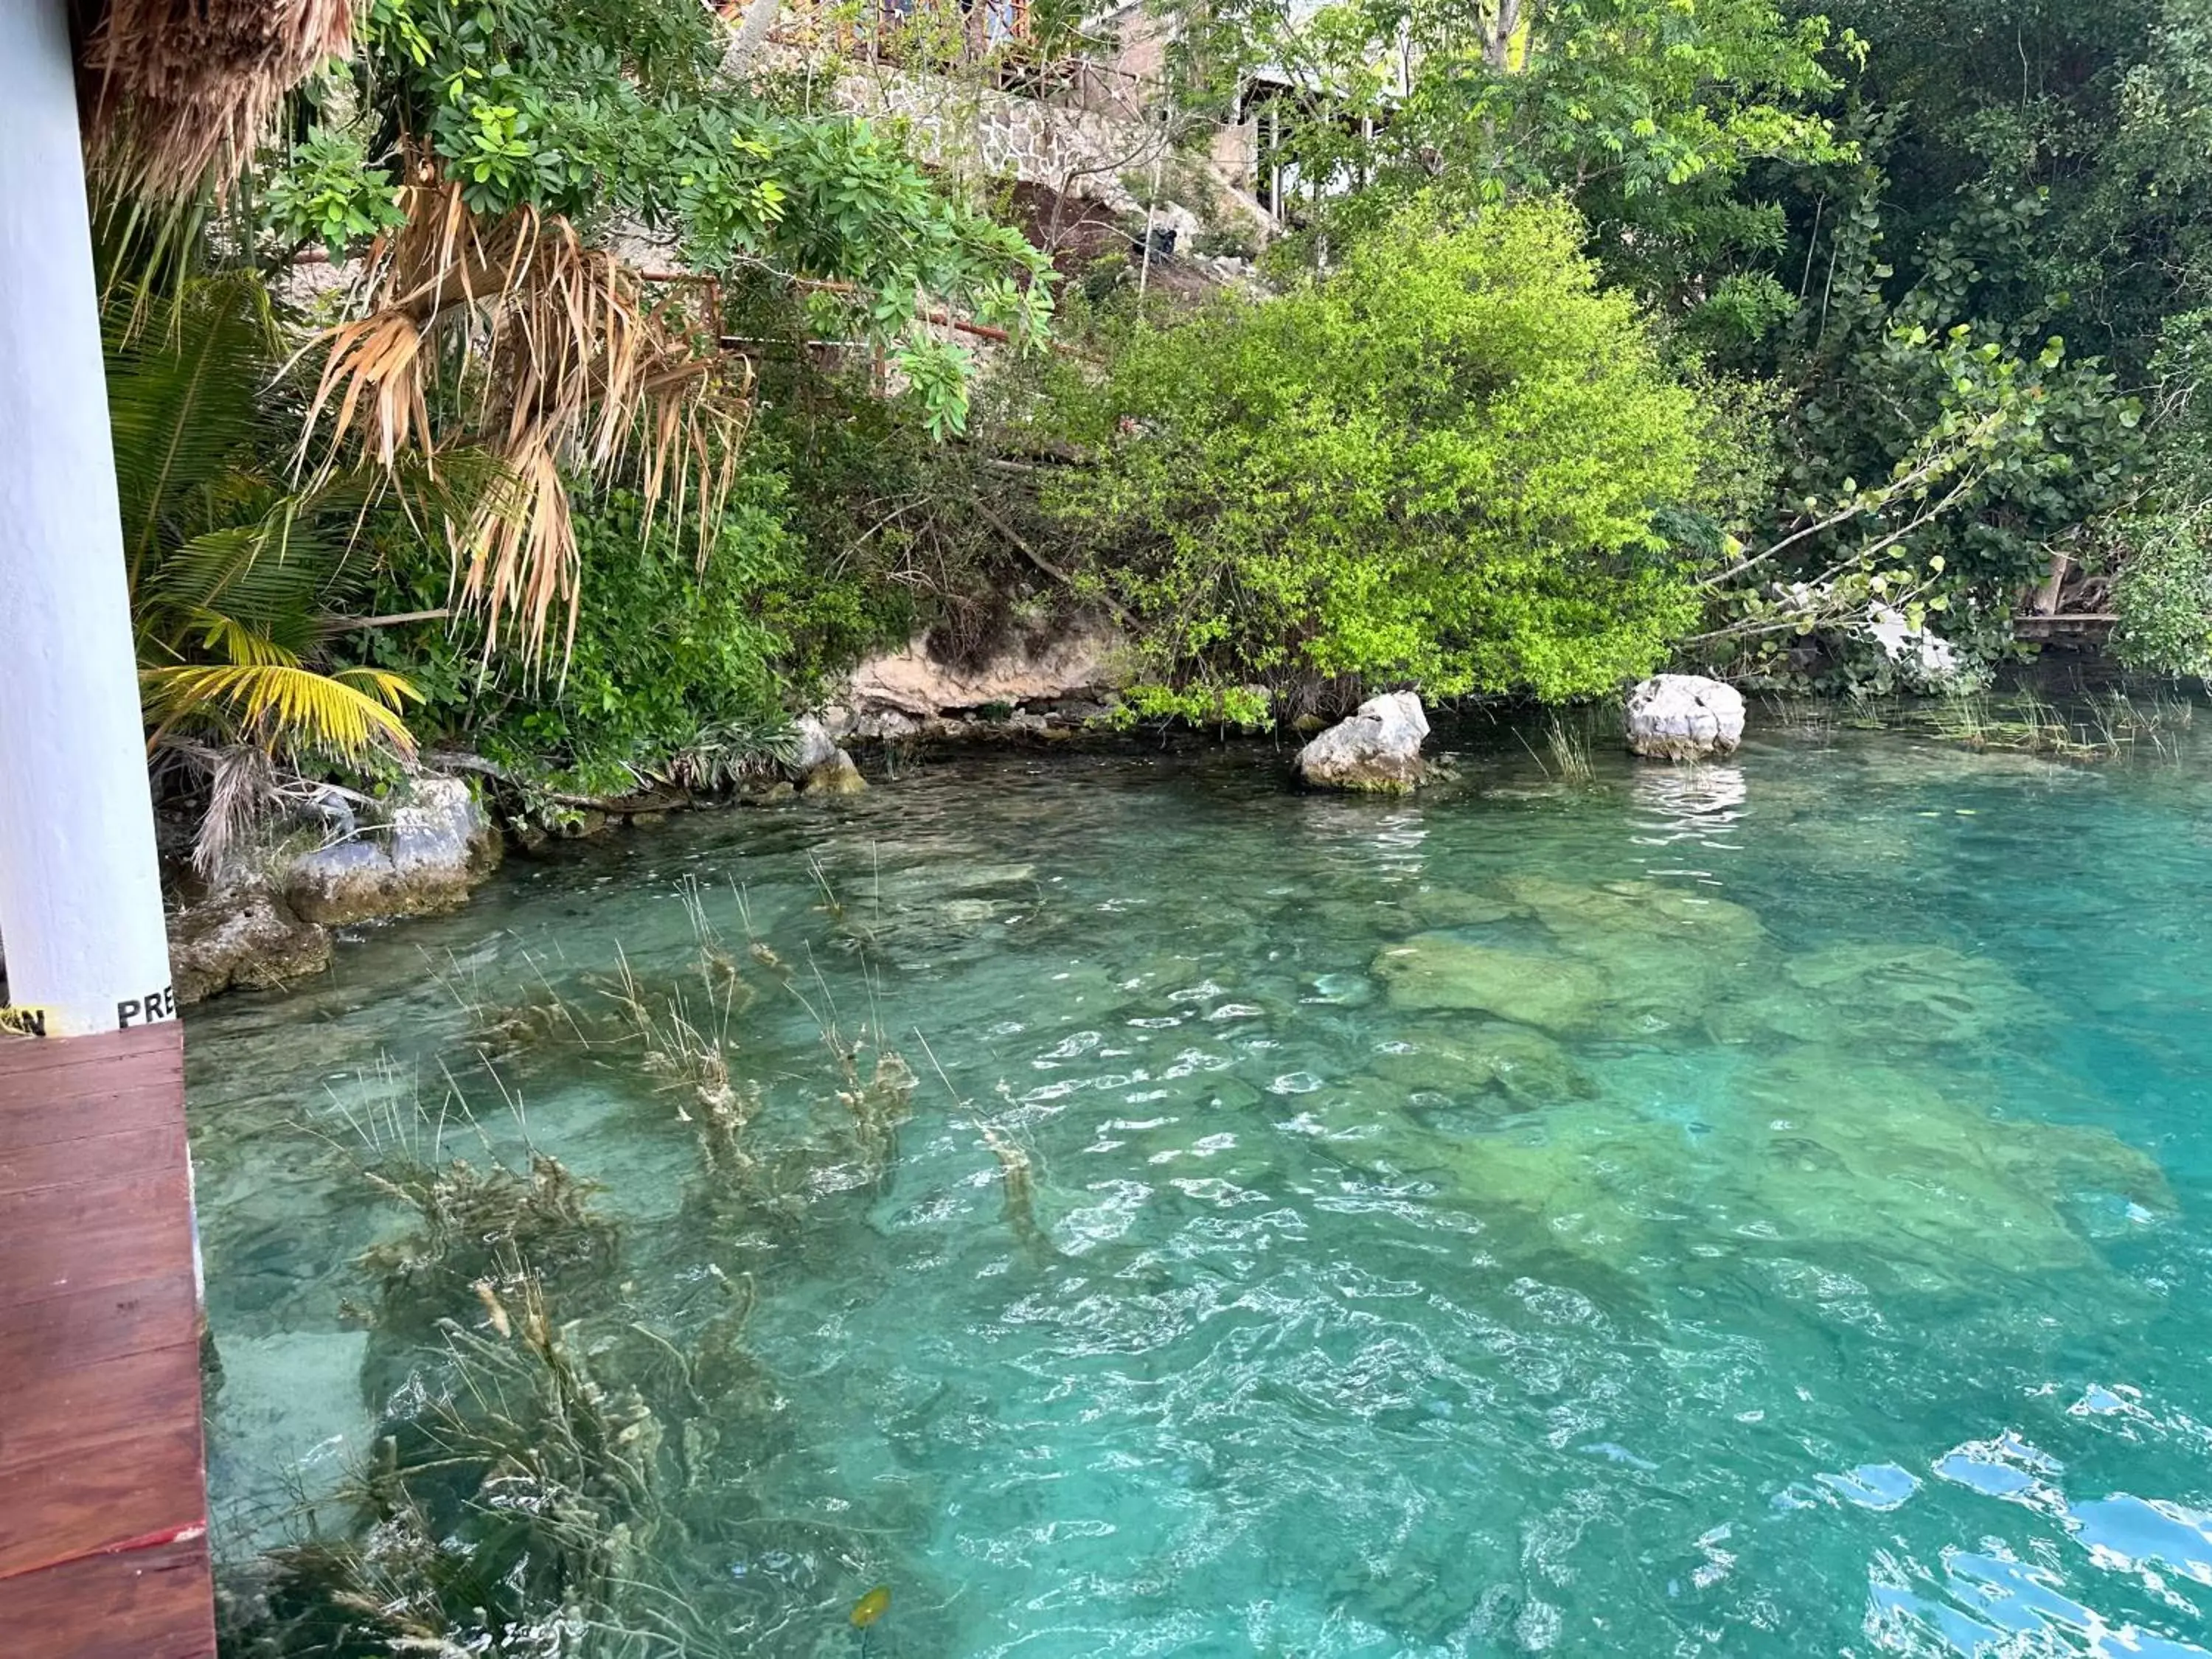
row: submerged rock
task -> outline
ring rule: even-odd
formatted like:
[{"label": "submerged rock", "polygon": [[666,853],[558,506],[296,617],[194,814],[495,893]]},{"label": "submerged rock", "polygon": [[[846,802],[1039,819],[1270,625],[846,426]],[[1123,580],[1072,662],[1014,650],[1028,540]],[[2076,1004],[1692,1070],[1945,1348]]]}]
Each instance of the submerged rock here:
[{"label": "submerged rock", "polygon": [[1661,674],[1640,683],[1629,696],[1626,707],[1626,733],[1629,748],[1638,756],[1683,761],[1734,751],[1740,744],[1744,727],[1744,702],[1740,692],[1723,683],[1698,676]]},{"label": "submerged rock", "polygon": [[1497,896],[1423,884],[1405,896],[1402,905],[1425,926],[1433,928],[1474,927],[1505,921],[1515,914],[1514,907]]},{"label": "submerged rock", "polygon": [[1430,730],[1418,696],[1409,691],[1368,699],[1353,715],[1316,737],[1301,750],[1294,764],[1299,779],[1310,787],[1368,793],[1401,793],[1409,792],[1423,782],[1426,771],[1419,750]]},{"label": "submerged rock", "polygon": [[1514,1024],[1554,1030],[1583,1029],[1595,1023],[1608,997],[1608,980],[1596,967],[1580,960],[1473,943],[1447,933],[1422,933],[1380,952],[1372,969],[1388,986],[1391,1004],[1401,1008],[1470,1010],[1489,1012]]},{"label": "submerged rock", "polygon": [[1651,881],[1623,881],[1585,886],[1532,874],[1510,878],[1499,884],[1499,890],[1521,913],[1533,916],[1565,951],[1600,958],[1618,957],[1624,951],[1647,947],[1653,939],[1666,939],[1739,954],[1764,938],[1758,915],[1742,906],[1692,890]]},{"label": "submerged rock", "polygon": [[1564,1105],[1479,1136],[1430,1136],[1424,1154],[1403,1132],[1383,1152],[1397,1167],[1430,1167],[1478,1206],[1526,1215],[1548,1243],[1624,1272],[1651,1256],[1810,1257],[1855,1276],[1936,1291],[1989,1291],[2007,1274],[2093,1267],[2100,1261],[2078,1214],[2085,1197],[2121,1198],[2152,1212],[2171,1208],[2172,1196],[2155,1161],[2103,1131],[2000,1117],[1913,1073],[1871,1064],[1855,1048],[1798,1055],[1750,1072],[1692,1121],[1638,1115],[1617,1103]]},{"label": "submerged rock", "polygon": [[221,895],[174,914],[168,923],[172,974],[178,1002],[191,1005],[229,989],[276,989],[328,969],[332,945],[326,928],[301,918],[287,905],[264,890]]},{"label": "submerged rock", "polygon": [[428,775],[414,779],[387,808],[382,828],[314,850],[295,861],[282,879],[283,898],[307,921],[334,925],[383,917],[431,913],[454,908],[499,864],[501,840],[466,781],[451,777]]},{"label": "submerged rock", "polygon": [[1407,1029],[1381,1048],[1371,1064],[1376,1076],[1415,1090],[1434,1090],[1456,1099],[1494,1090],[1520,1106],[1534,1107],[1594,1097],[1596,1085],[1558,1042],[1533,1029],[1501,1021],[1479,1020],[1460,1024],[1425,1024]]},{"label": "submerged rock", "polygon": [[1475,1010],[1547,1031],[1650,1038],[1668,1031],[1702,1030],[1709,1011],[1737,989],[1759,928],[1750,912],[1721,902],[1708,915],[1676,894],[1665,904],[1650,902],[1664,889],[1631,896],[1558,886],[1575,897],[1571,904],[1547,902],[1534,915],[1550,938],[1550,947],[1491,943],[1488,933],[1472,939],[1462,932],[1424,932],[1379,953],[1371,969],[1389,987],[1390,1002],[1401,1009]]},{"label": "submerged rock", "polygon": [[1996,963],[1940,945],[1850,944],[1783,958],[1777,973],[1716,1012],[1715,1032],[1724,1038],[1771,1033],[1801,1042],[1857,1042],[1937,1044],[2021,1039],[2051,1018],[2051,1009]]}]

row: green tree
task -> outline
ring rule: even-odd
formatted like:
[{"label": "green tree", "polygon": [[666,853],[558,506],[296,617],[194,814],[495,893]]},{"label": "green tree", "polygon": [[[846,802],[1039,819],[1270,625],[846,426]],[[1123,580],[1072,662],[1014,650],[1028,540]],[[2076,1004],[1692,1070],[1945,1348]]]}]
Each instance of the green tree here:
[{"label": "green tree", "polygon": [[[742,763],[773,749],[784,727],[782,665],[811,590],[797,544],[784,525],[783,480],[779,473],[750,462],[718,517],[714,544],[702,566],[665,514],[649,520],[635,490],[613,489],[577,515],[583,595],[574,638],[558,681],[540,679],[513,657],[483,662],[480,640],[468,625],[380,629],[358,642],[372,660],[418,687],[425,701],[413,721],[427,735],[461,743],[520,773],[595,794],[623,795],[647,779],[683,771],[682,781],[712,787],[726,781],[714,757],[724,754]],[[398,561],[383,598],[392,606],[435,608],[447,577],[443,559],[427,548]]]},{"label": "green tree", "polygon": [[1583,211],[1594,248],[1613,278],[1676,310],[1771,315],[1780,300],[1760,262],[1780,248],[1787,227],[1778,206],[1744,190],[1747,172],[1764,161],[1817,166],[1849,155],[1824,106],[1857,56],[1857,41],[1815,16],[1793,20],[1769,0],[1487,0],[1474,6],[1442,0],[1340,0],[1310,15],[1266,0],[1201,9],[1209,49],[1189,61],[1233,76],[1271,60],[1286,66],[1300,89],[1267,106],[1264,118],[1294,183],[1292,210],[1311,230],[1338,240],[1386,216],[1414,194],[1444,199],[1463,210],[1515,195],[1566,193]]},{"label": "green tree", "polygon": [[[367,228],[380,229],[369,258],[371,308],[332,331],[310,413],[390,465],[403,449],[428,454],[458,433],[487,444],[507,466],[511,484],[455,533],[455,603],[483,616],[486,651],[514,639],[532,665],[551,641],[565,653],[578,623],[583,560],[569,500],[577,489],[636,488],[649,518],[664,496],[691,511],[702,556],[710,550],[750,414],[750,362],[721,343],[763,289],[786,306],[805,299],[819,332],[851,341],[893,369],[937,437],[964,428],[974,359],[927,321],[945,306],[1001,325],[1024,345],[1047,328],[1053,305],[1045,261],[1017,232],[937,185],[885,131],[781,102],[726,64],[732,32],[697,0],[372,0],[362,21],[360,60],[315,90],[320,119],[277,165],[264,194],[281,249],[315,240],[342,252]],[[613,250],[623,238],[645,239],[678,280],[653,281]]]},{"label": "green tree", "polygon": [[[280,165],[270,198],[289,243],[381,224],[374,203],[391,200],[411,161],[459,181],[469,210],[490,220],[525,209],[568,218],[592,241],[622,228],[668,240],[688,267],[726,276],[766,270],[790,280],[836,284],[846,319],[875,342],[923,357],[936,349],[916,322],[927,300],[1030,335],[1048,322],[1052,301],[1043,260],[1017,232],[939,188],[890,133],[843,115],[807,113],[726,66],[732,31],[697,0],[371,0],[360,31],[360,59],[318,92],[327,114],[351,111],[342,129],[317,127]],[[349,201],[334,181],[334,149],[352,143],[357,187]]]},{"label": "green tree", "polygon": [[1229,297],[1187,321],[1131,335],[1091,408],[1089,436],[1105,455],[1099,474],[1060,487],[1050,505],[1091,539],[1082,581],[1136,622],[1157,686],[1145,706],[1200,714],[1256,713],[1245,686],[1285,690],[1340,676],[1418,684],[1433,696],[1521,690],[1551,699],[1607,690],[1652,667],[1698,613],[1690,559],[1660,532],[1660,514],[1698,495],[1709,416],[1694,391],[1670,374],[1632,299],[1601,285],[1570,208],[1522,203],[1449,229],[1414,210],[1358,242],[1339,270],[1271,301]]}]

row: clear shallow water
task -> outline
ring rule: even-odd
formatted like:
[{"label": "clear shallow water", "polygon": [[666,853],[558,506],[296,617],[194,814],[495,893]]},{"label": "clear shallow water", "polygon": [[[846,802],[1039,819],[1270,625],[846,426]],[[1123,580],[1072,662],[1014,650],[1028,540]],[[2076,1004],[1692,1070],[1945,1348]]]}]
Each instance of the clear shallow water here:
[{"label": "clear shallow water", "polygon": [[[1474,731],[1457,784],[1401,805],[1286,794],[1261,756],[981,757],[927,766],[849,805],[702,816],[512,864],[463,914],[367,932],[325,982],[195,1012],[188,1064],[212,1315],[228,1373],[211,1423],[214,1494],[229,1549],[265,1541],[368,1447],[393,1365],[358,1327],[374,1287],[358,1257],[406,1221],[359,1179],[349,1123],[399,1097],[437,1113],[453,1076],[511,1161],[526,1140],[604,1185],[596,1203],[621,1223],[626,1298],[672,1332],[698,1328],[708,1264],[758,1286],[744,1346],[763,1370],[731,1433],[750,1436],[706,1569],[761,1588],[755,1653],[854,1653],[844,1610],[876,1582],[896,1596],[866,1648],[879,1655],[2193,1654],[2212,1650],[2212,756],[2091,770],[1966,755],[1891,735],[1767,739],[1725,768],[1637,769],[1602,757],[1594,787],[1552,787],[1516,743]],[[595,1006],[618,951],[647,983],[675,982],[696,962],[693,882],[758,995],[734,1022],[740,1079],[763,1087],[758,1144],[813,1146],[769,1209],[708,1202],[686,1098],[617,1045],[526,1041],[463,1006]],[[922,1078],[880,1178],[852,1149],[817,1018],[877,1023]],[[749,956],[730,883],[808,1006]],[[1010,1206],[994,1141],[1030,1160],[1033,1197]],[[448,1121],[447,1151],[486,1152]]]}]

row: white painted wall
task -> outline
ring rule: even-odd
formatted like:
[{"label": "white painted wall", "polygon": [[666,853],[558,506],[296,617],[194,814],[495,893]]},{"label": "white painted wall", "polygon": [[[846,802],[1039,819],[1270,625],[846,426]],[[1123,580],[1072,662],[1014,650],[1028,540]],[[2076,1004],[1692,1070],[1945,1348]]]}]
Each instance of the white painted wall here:
[{"label": "white painted wall", "polygon": [[0,0],[0,929],[13,1007],[42,1010],[47,1036],[88,1034],[173,1016],[112,464],[78,125],[64,0]]}]

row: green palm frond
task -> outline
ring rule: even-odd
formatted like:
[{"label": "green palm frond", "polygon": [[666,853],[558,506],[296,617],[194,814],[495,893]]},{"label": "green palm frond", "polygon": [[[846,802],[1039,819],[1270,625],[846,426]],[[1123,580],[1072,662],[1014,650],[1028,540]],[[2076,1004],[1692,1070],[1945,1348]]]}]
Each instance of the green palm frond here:
[{"label": "green palm frond", "polygon": [[219,659],[221,665],[243,667],[301,666],[301,653],[261,631],[257,630],[235,616],[204,609],[189,614],[187,623],[198,635],[200,649]]},{"label": "green palm frond", "polygon": [[289,501],[282,501],[265,519],[201,533],[166,555],[140,592],[141,626],[172,644],[184,632],[204,632],[210,617],[222,617],[278,641],[299,656],[313,649],[321,618],[348,586],[332,577],[333,554],[328,536],[315,526],[301,523]]},{"label": "green palm frond", "polygon": [[135,572],[159,550],[167,526],[183,513],[191,494],[215,483],[250,457],[266,434],[260,400],[275,371],[276,337],[266,294],[251,277],[239,275],[193,280],[167,310],[162,327],[140,327],[133,295],[126,290],[112,295],[104,319],[111,427],[115,449],[127,556]]},{"label": "green palm frond", "polygon": [[372,668],[333,668],[328,657],[338,622],[373,582],[377,548],[371,525],[392,526],[396,505],[420,534],[443,539],[448,525],[470,522],[504,476],[497,466],[467,451],[406,459],[389,470],[371,461],[331,469],[304,483],[288,475],[283,459],[297,441],[298,389],[284,377],[280,337],[267,293],[249,273],[186,276],[154,307],[125,287],[111,291],[105,317],[109,392],[146,717],[156,739],[180,727],[219,734],[227,741],[343,761],[413,750],[401,711],[422,696],[404,678]]},{"label": "green palm frond", "polygon": [[176,665],[141,670],[142,698],[148,718],[156,725],[155,738],[182,725],[216,727],[263,747],[316,751],[345,760],[360,760],[380,750],[411,757],[414,741],[398,710],[421,695],[403,678],[380,670],[356,668],[328,676],[295,665],[258,664]]}]

